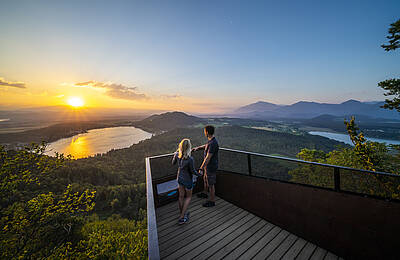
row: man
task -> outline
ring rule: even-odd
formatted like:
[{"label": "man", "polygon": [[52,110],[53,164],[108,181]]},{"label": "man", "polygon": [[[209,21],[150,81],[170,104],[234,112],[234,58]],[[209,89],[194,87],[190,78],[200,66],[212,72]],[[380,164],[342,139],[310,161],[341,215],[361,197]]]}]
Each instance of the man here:
[{"label": "man", "polygon": [[207,144],[194,148],[195,151],[202,149],[204,149],[204,158],[203,162],[199,168],[204,172],[203,178],[204,182],[204,192],[197,195],[198,197],[203,198],[208,198],[207,192],[209,189],[210,199],[202,205],[205,207],[211,207],[215,206],[215,192],[216,176],[216,172],[218,168],[218,156],[219,146],[217,141],[215,137],[214,138],[215,127],[210,125],[206,125],[204,129],[204,133],[208,140]]}]

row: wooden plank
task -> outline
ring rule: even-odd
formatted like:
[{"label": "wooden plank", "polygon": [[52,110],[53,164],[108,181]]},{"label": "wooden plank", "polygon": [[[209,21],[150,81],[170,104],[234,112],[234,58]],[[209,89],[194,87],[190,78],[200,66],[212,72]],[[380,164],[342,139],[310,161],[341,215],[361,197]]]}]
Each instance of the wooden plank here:
[{"label": "wooden plank", "polygon": [[[221,248],[212,255],[211,254],[210,259],[221,259],[226,255],[230,253],[236,248],[249,238],[259,231],[259,230],[263,228],[268,224],[267,222],[256,217],[258,220],[258,222],[250,228],[240,235],[238,236],[228,244]],[[200,255],[199,259],[202,259],[201,255]]]},{"label": "wooden plank", "polygon": [[[179,209],[178,202],[179,201],[173,201],[175,202],[170,202],[170,203],[159,208],[157,208],[156,213],[158,218],[167,215],[172,213],[170,212],[173,212],[177,210],[175,209]],[[191,204],[196,204],[202,199],[192,197],[191,202]]]},{"label": "wooden plank", "polygon": [[230,207],[229,205],[225,205],[219,209],[211,212],[205,212],[201,215],[202,214],[192,216],[189,222],[183,225],[175,224],[171,228],[166,230],[161,233],[161,238],[159,239],[160,245],[171,243],[171,241],[177,241],[191,235],[194,232],[199,232],[203,227],[213,223],[215,220],[215,218],[219,218],[230,213],[238,208]]},{"label": "wooden plank", "polygon": [[[163,216],[168,215],[178,210],[179,212],[179,208],[178,201],[175,201],[168,204],[156,209],[157,218],[159,218]],[[194,205],[201,204],[199,203],[203,200],[201,198],[193,197],[192,195],[191,204],[196,204]]]},{"label": "wooden plank", "polygon": [[[167,213],[163,215],[158,216],[158,225],[162,225],[162,221],[172,216],[180,215],[179,214],[179,208],[177,203],[176,206],[172,211]],[[194,202],[192,201],[190,202],[188,210],[192,212],[193,211],[202,208],[206,208],[201,205],[205,202],[200,199]],[[217,204],[222,202],[224,200],[217,198],[216,201]]]},{"label": "wooden plank", "polygon": [[[179,214],[179,208],[177,203],[175,208],[174,206],[174,210],[164,215],[157,216],[159,221],[158,224],[161,225],[164,220],[170,217],[175,215],[175,216]],[[191,202],[188,210],[191,211],[196,210],[202,208],[206,208],[202,206],[203,201],[197,201],[193,203]],[[224,200],[218,199],[217,200],[218,204],[217,202],[216,206],[220,203],[226,202]]]},{"label": "wooden plank", "polygon": [[310,256],[310,260],[319,260],[324,259],[324,258],[327,253],[328,252],[324,249],[319,247],[317,247],[314,251],[311,257]]},{"label": "wooden plank", "polygon": [[[230,205],[230,204],[224,201],[213,207],[213,210],[210,210],[210,208],[206,208],[206,210],[203,210],[199,212],[196,214],[191,214],[192,216],[191,221],[187,224],[192,223],[193,223],[193,220],[199,219],[204,217],[209,218],[209,215],[213,212],[222,212],[222,209],[225,208]],[[182,229],[182,226],[177,225],[177,223],[176,221],[169,223],[173,226],[166,226],[164,225],[159,228],[158,228],[160,235],[161,238],[162,236],[161,232],[162,233],[167,233],[168,234],[174,230],[178,229]],[[184,225],[185,228],[188,225]]]},{"label": "wooden plank", "polygon": [[241,244],[228,254],[223,257],[223,259],[236,259],[241,255],[250,247],[256,243],[256,242],[264,236],[275,226],[270,223],[267,223],[266,225],[251,236],[246,240],[241,243]]},{"label": "wooden plank", "polygon": [[183,225],[179,225],[175,222],[170,225],[172,226],[164,230],[160,231],[159,240],[161,244],[172,239],[176,239],[178,237],[187,236],[188,232],[194,232],[206,225],[210,222],[212,218],[221,216],[229,213],[238,207],[232,207],[229,203],[221,204],[217,207],[217,206],[211,210],[204,211],[196,215],[191,216],[189,222]]},{"label": "wooden plank", "polygon": [[[156,209],[156,213],[158,218],[160,215],[164,215],[170,213],[170,212],[176,210],[174,209],[179,209],[178,202],[179,201],[173,201]],[[203,198],[198,198],[194,193],[192,196],[191,203],[193,203],[197,204],[197,203],[201,204],[205,202],[206,200]],[[216,201],[220,200],[222,199],[216,196]]]},{"label": "wooden plank", "polygon": [[317,246],[315,244],[308,242],[303,248],[298,255],[296,259],[304,260],[308,260],[310,258]]},{"label": "wooden plank", "polygon": [[249,247],[247,251],[242,254],[238,259],[242,259],[245,260],[253,258],[259,251],[263,248],[272,240],[283,230],[277,226],[274,226],[273,229],[264,236],[258,241],[250,247]]},{"label": "wooden plank", "polygon": [[259,218],[253,215],[252,214],[253,218],[252,219],[242,225],[241,227],[237,228],[223,239],[216,243],[215,243],[210,247],[205,250],[195,257],[195,258],[199,260],[206,259],[210,259],[212,255],[216,253],[216,252],[223,251],[226,247],[229,244],[235,239],[251,228],[261,221],[260,220]]},{"label": "wooden plank", "polygon": [[190,226],[190,230],[182,235],[178,233],[174,236],[172,236],[167,240],[161,243],[160,244],[160,250],[164,256],[168,255],[189,243],[208,233],[209,231],[228,220],[234,217],[239,213],[243,211],[242,209],[232,207],[228,206],[226,212],[221,212],[224,214],[218,214],[218,218],[211,218],[207,221],[199,224],[199,225]]},{"label": "wooden plank", "polygon": [[305,239],[299,238],[291,247],[285,254],[285,255],[281,258],[285,260],[288,259],[295,259],[299,253],[303,248],[307,242],[307,241],[303,240]]},{"label": "wooden plank", "polygon": [[174,201],[172,202],[171,202],[156,209],[156,212],[157,216],[170,212],[172,209],[178,207],[178,201]]},{"label": "wooden plank", "polygon": [[[238,211],[235,211],[234,215],[224,219],[224,220],[218,222],[216,225],[203,228],[205,232],[198,236],[194,233],[192,237],[189,237],[193,240],[189,243],[182,247],[177,250],[173,248],[175,247],[170,247],[172,251],[164,259],[176,259],[187,253],[197,247],[204,243],[220,232],[221,232],[227,228],[241,219],[249,213],[239,208]],[[163,251],[161,251],[161,257],[164,257]]]},{"label": "wooden plank", "polygon": [[[179,209],[177,205],[177,208],[173,211],[165,215],[161,216],[157,218],[157,224],[158,228],[160,228],[165,224],[167,224],[174,220],[178,220],[179,216]],[[202,206],[203,201],[198,201],[195,203],[190,202],[188,210],[191,214],[197,214],[197,213],[207,209],[207,208]],[[222,200],[218,199],[216,201],[218,204],[222,202]]]},{"label": "wooden plank", "polygon": [[271,259],[280,259],[288,250],[295,242],[298,238],[298,237],[292,234],[289,234],[289,235],[278,247],[268,258]]},{"label": "wooden plank", "polygon": [[289,232],[288,232],[285,230],[281,230],[281,232],[272,240],[257,253],[253,259],[265,259],[274,252],[274,250],[278,248],[281,243],[289,236]]},{"label": "wooden plank", "polygon": [[180,258],[185,259],[254,259],[319,259],[338,260],[337,256],[278,227],[236,206],[217,197],[217,206],[210,208],[201,207],[205,200],[193,197],[190,206],[191,218],[189,224],[177,225],[178,203],[171,203],[162,207],[163,211],[157,211],[157,224],[160,252],[161,258],[168,259]]},{"label": "wooden plank", "polygon": [[337,256],[332,253],[328,251],[328,252],[325,257],[324,260],[336,260],[339,258]]},{"label": "wooden plank", "polygon": [[209,247],[210,247],[217,244],[222,240],[226,240],[224,239],[233,232],[233,231],[238,230],[247,223],[251,221],[254,217],[254,215],[247,212],[246,211],[246,215],[241,219],[231,225],[224,230],[219,232],[216,231],[218,230],[212,230],[210,233],[211,238],[207,240],[203,243],[189,251],[189,252],[182,256],[183,259],[190,259],[194,258],[198,259],[197,255],[198,255],[204,251],[209,251]]}]

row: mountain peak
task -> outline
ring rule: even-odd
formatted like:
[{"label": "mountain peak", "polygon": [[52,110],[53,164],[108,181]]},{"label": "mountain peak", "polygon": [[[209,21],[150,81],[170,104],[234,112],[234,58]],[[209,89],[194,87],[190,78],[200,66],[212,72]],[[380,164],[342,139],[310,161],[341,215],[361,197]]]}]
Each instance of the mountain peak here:
[{"label": "mountain peak", "polygon": [[340,104],[343,104],[341,105],[346,104],[359,104],[363,103],[357,100],[351,99],[346,101]]},{"label": "mountain peak", "polygon": [[235,112],[240,113],[250,113],[256,111],[272,111],[276,109],[281,106],[269,102],[261,101],[256,101],[258,102],[254,103],[238,108]]}]

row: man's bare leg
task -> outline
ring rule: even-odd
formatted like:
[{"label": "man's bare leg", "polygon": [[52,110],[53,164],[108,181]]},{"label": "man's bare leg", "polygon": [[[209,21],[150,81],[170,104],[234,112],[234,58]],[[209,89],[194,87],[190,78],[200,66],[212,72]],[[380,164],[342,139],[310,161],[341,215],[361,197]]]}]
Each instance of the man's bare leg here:
[{"label": "man's bare leg", "polygon": [[215,202],[215,185],[211,185],[209,186],[210,196],[210,201]]}]

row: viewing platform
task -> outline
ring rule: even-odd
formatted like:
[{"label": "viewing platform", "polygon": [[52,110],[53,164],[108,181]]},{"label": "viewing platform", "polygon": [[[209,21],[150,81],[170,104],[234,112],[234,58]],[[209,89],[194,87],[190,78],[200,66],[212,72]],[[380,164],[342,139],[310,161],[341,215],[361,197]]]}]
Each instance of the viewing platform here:
[{"label": "viewing platform", "polygon": [[[399,192],[400,176],[309,162],[288,158],[220,148],[220,169],[217,174],[216,190],[217,194],[216,206],[209,208],[201,207],[204,200],[193,196],[189,209],[191,215],[188,224],[177,225],[178,213],[176,182],[176,168],[171,165],[172,154],[150,157],[146,158],[148,230],[149,259],[388,259],[396,259],[398,254],[397,238],[400,231],[400,202],[392,198],[391,191]],[[193,154],[196,164],[202,163],[202,153],[197,152]],[[202,179],[195,184],[194,193],[203,190]],[[383,189],[381,183],[391,183],[393,190]]]}]

